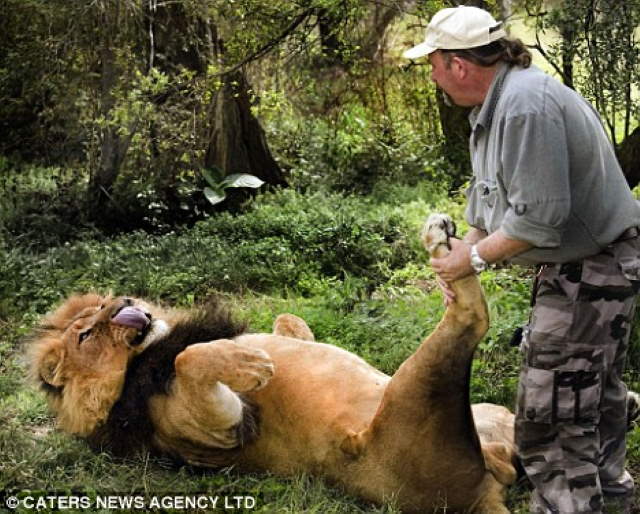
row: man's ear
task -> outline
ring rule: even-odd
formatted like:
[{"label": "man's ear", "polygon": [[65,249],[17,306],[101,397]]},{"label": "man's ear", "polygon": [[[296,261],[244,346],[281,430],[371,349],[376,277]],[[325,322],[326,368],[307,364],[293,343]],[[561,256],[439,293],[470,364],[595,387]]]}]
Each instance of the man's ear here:
[{"label": "man's ear", "polygon": [[65,351],[61,341],[57,340],[53,340],[46,343],[46,346],[37,357],[37,378],[46,389],[49,386],[55,388],[61,388],[64,384],[64,379],[62,375],[62,365],[64,361]]},{"label": "man's ear", "polygon": [[458,79],[464,79],[468,74],[468,62],[465,60],[455,55],[451,59],[451,68],[453,72]]}]

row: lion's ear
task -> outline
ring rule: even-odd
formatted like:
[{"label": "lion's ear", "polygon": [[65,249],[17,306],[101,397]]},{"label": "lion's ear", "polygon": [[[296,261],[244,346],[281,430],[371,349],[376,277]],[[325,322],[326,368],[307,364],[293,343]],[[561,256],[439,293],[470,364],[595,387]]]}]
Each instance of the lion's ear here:
[{"label": "lion's ear", "polygon": [[60,341],[55,341],[48,345],[44,351],[39,355],[37,369],[38,378],[40,379],[45,387],[50,386],[54,388],[60,388],[65,383],[61,372],[65,354],[64,348]]}]

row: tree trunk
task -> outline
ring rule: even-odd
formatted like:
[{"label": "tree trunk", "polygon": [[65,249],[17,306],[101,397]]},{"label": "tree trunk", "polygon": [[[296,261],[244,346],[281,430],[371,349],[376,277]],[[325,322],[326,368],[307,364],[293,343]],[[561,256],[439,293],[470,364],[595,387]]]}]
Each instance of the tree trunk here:
[{"label": "tree trunk", "polygon": [[561,30],[562,41],[561,45],[562,59],[562,76],[564,84],[572,89],[575,89],[573,78],[573,63],[575,55],[575,51],[574,47],[575,43],[575,31],[572,24],[566,24]]},{"label": "tree trunk", "polygon": [[[122,136],[119,132],[120,127],[107,124],[102,131],[100,145],[100,159],[98,165],[91,178],[88,186],[87,197],[89,204],[89,211],[95,216],[102,216],[107,205],[109,203],[113,186],[118,176],[130,144],[132,135],[135,130],[134,126],[129,127],[129,134]],[[105,120],[110,120],[115,103],[113,92],[119,77],[119,72],[115,60],[115,54],[111,46],[108,35],[104,35],[103,47],[100,52],[101,60],[101,78],[100,82],[101,94],[101,113]]]},{"label": "tree trunk", "polygon": [[380,49],[385,45],[385,36],[388,28],[397,17],[407,12],[416,5],[417,0],[399,0],[392,2],[388,2],[380,0],[371,0],[360,24],[361,35],[353,34],[358,48],[354,55],[345,61],[342,54],[344,50],[353,50],[353,46],[343,44],[337,34],[342,20],[342,15],[338,13],[333,13],[326,9],[318,9],[317,14],[322,59],[318,64],[322,69],[332,66],[336,66],[348,72],[354,62],[359,61],[371,62],[380,58]]},{"label": "tree trunk", "polygon": [[337,35],[337,26],[340,20],[326,9],[319,9],[317,14],[318,20],[318,28],[320,39],[321,53],[326,65],[342,63],[342,54],[343,46]]},{"label": "tree trunk", "polygon": [[258,121],[251,112],[251,104],[249,96],[249,87],[243,72],[237,72],[227,77],[224,84],[214,99],[212,126],[209,145],[205,160],[205,167],[215,167],[221,170],[225,176],[234,173],[250,173],[273,185],[286,185],[282,171],[272,156],[267,144],[263,130]]},{"label": "tree trunk", "polygon": [[498,2],[500,9],[501,20],[502,19],[507,19],[512,15],[513,7],[512,9],[513,0],[501,0]]},{"label": "tree trunk", "polygon": [[469,109],[456,106],[450,106],[445,103],[442,91],[438,90],[436,95],[444,141],[442,146],[443,156],[452,168],[450,189],[453,191],[459,189],[465,182],[472,173],[468,145],[470,133],[470,124],[468,118]]},{"label": "tree trunk", "polygon": [[374,60],[380,56],[380,49],[384,46],[387,29],[397,17],[413,8],[417,2],[416,0],[402,0],[390,2],[375,0],[366,21],[366,31],[360,45],[359,57],[370,61]]},{"label": "tree trunk", "polygon": [[630,187],[633,188],[640,183],[640,127],[637,127],[617,148],[617,155],[624,174]]},{"label": "tree trunk", "polygon": [[[211,128],[204,166],[221,169],[225,176],[234,173],[248,173],[256,176],[272,185],[286,185],[282,171],[271,155],[260,123],[251,112],[250,89],[243,72],[239,71],[223,78],[225,82],[213,101],[209,123]],[[209,19],[190,20],[183,7],[177,5],[172,7],[168,6],[158,11],[159,26],[156,38],[159,57],[157,59],[165,69],[181,66],[194,71],[199,75],[206,73],[207,65],[214,60],[224,61],[224,42],[218,37],[216,25]],[[200,47],[188,39],[189,30],[194,30],[199,36],[198,40],[202,42]]]}]

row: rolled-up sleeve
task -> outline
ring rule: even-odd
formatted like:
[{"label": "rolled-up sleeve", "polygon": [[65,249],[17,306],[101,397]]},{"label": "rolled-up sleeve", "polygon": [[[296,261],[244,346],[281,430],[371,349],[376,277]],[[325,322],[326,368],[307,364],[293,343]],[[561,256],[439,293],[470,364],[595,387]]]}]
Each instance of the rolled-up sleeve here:
[{"label": "rolled-up sleeve", "polygon": [[528,113],[505,119],[501,159],[508,206],[501,227],[507,237],[528,242],[537,247],[546,248],[559,247],[563,229],[568,219],[571,206],[569,175],[569,163],[564,123],[550,116],[539,113]]}]

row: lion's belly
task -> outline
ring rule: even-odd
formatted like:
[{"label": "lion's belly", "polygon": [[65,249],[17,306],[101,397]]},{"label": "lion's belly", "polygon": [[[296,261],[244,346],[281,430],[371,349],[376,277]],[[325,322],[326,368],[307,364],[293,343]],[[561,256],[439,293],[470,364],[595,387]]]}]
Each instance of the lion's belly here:
[{"label": "lion's belly", "polygon": [[245,449],[240,464],[248,468],[263,468],[278,473],[288,473],[299,471],[328,474],[337,466],[343,465],[345,456],[339,447],[350,432],[357,432],[367,427],[376,412],[389,378],[355,355],[331,345],[269,335],[247,335],[237,339],[242,343],[261,348],[268,352],[275,364],[275,375],[265,388],[251,395],[260,406],[261,412],[260,435],[257,441]]},{"label": "lion's belly", "polygon": [[378,431],[368,433],[372,438],[358,458],[340,448],[348,437],[368,427],[377,412],[390,378],[372,367],[355,355],[330,345],[267,335],[249,335],[238,338],[243,344],[258,347],[268,352],[275,363],[275,374],[265,388],[251,395],[261,408],[260,434],[257,440],[243,449],[237,464],[242,468],[252,470],[261,469],[280,474],[303,472],[318,475],[339,484],[352,494],[379,503],[393,496],[404,510],[421,512],[433,509],[445,490],[448,494],[448,505],[464,510],[479,498],[486,472],[482,456],[476,453],[471,434],[455,439],[455,431],[444,433],[442,428],[456,425],[451,418],[421,426],[405,419],[401,425],[391,423],[395,428],[381,435]]}]

